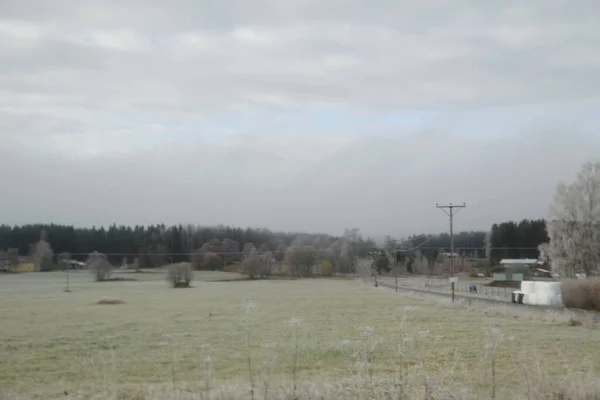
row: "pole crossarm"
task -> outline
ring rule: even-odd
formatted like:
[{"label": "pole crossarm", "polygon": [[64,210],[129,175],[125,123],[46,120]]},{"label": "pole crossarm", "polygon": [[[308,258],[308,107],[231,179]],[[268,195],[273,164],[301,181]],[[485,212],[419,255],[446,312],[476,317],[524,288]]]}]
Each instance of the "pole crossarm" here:
[{"label": "pole crossarm", "polygon": [[454,217],[461,209],[466,207],[466,203],[462,202],[464,203],[457,205],[450,203],[447,205],[441,205],[436,203],[436,208],[440,209],[449,216],[450,220],[450,230],[451,248],[451,252],[450,256],[451,260],[450,276],[453,277],[454,275],[454,242],[453,225],[453,221]]}]

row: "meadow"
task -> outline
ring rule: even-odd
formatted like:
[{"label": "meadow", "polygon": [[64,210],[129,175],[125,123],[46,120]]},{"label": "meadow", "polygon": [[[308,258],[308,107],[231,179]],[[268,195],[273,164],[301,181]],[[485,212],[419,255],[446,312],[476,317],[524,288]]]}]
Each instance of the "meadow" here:
[{"label": "meadow", "polygon": [[244,281],[237,274],[196,272],[192,289],[173,289],[167,285],[163,271],[119,274],[137,281],[94,282],[87,271],[70,272],[70,292],[64,292],[66,274],[62,272],[9,274],[0,276],[0,399],[44,399],[51,398],[74,399],[355,399],[371,398],[410,399],[487,398],[510,399],[595,399],[600,397],[600,382],[598,378],[600,335],[594,325],[575,323],[569,318],[511,314],[444,303],[437,300],[408,297],[351,279],[320,279]]}]

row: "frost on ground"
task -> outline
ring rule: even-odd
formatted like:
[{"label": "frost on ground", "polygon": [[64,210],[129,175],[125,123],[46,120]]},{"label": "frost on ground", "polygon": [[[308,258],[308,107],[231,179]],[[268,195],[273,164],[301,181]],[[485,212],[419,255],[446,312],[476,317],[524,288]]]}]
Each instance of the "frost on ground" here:
[{"label": "frost on ground", "polygon": [[[94,284],[87,274],[73,274],[72,293],[62,293],[60,273],[11,275],[11,285],[0,285],[0,316],[3,338],[0,354],[0,398],[26,398],[165,399],[271,399],[454,398],[480,399],[489,398],[596,398],[600,393],[596,371],[600,362],[594,351],[600,343],[597,332],[583,325],[575,326],[566,320],[534,318],[435,303],[407,297],[352,281],[330,280],[203,282],[200,277],[190,290],[171,290],[159,273],[143,281]],[[97,307],[96,302],[103,297],[121,299],[127,304],[120,307]]]}]

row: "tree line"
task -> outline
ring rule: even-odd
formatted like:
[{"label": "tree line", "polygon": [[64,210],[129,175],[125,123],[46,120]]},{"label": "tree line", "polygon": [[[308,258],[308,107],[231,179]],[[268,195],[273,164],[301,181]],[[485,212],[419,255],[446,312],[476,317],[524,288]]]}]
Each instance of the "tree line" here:
[{"label": "tree line", "polygon": [[[538,246],[549,241],[545,219],[530,220],[524,219],[520,221],[507,221],[493,224],[490,231],[468,231],[456,233],[454,237],[454,243],[455,253],[462,257],[487,259],[493,264],[497,264],[500,260],[508,258],[516,259],[521,258],[538,258],[539,254]],[[412,235],[408,239],[397,242],[388,236],[385,247],[389,249],[402,249],[409,252],[410,249],[418,249],[420,254],[429,259],[436,259],[441,252],[450,252],[451,246],[451,239],[449,234],[444,233],[436,235],[426,234]]]},{"label": "tree line", "polygon": [[[165,224],[133,227],[112,225],[108,227],[77,228],[73,226],[53,224],[32,224],[20,226],[0,225],[0,249],[17,249],[20,255],[33,255],[33,247],[40,239],[40,233],[45,232],[45,240],[50,243],[55,254],[68,253],[75,259],[83,260],[94,251],[107,254],[111,263],[121,262],[123,257],[141,256],[140,262],[146,266],[163,263],[188,261],[191,254],[204,247],[204,252],[222,253],[221,258],[238,260],[236,253],[242,253],[245,245],[250,243],[261,253],[268,251],[281,256],[286,248],[295,244],[309,245],[319,249],[326,249],[342,236],[288,232],[273,232],[267,229],[245,228],[225,226],[210,227],[191,225],[164,226]],[[539,254],[537,246],[548,241],[545,219],[533,220],[525,219],[519,222],[510,221],[494,224],[489,232],[471,231],[456,233],[454,237],[455,252],[464,257],[487,258],[494,264],[505,258],[537,258]],[[384,248],[409,250],[417,247],[424,256],[433,260],[442,252],[450,252],[450,234],[444,233],[436,235],[428,234],[411,235],[408,239],[398,241],[387,236]],[[364,256],[371,250],[377,248],[373,239],[363,239],[358,230],[348,230],[343,234],[361,245],[360,256]]]},{"label": "tree line", "polygon": [[[0,250],[6,249],[9,254],[34,255],[41,245],[49,248],[43,253],[48,254],[50,250],[56,255],[68,253],[71,259],[84,261],[94,252],[105,254],[111,263],[131,262],[136,258],[140,267],[155,267],[170,263],[191,261],[205,269],[213,269],[245,259],[254,247],[259,255],[270,251],[278,261],[282,261],[286,249],[292,247],[313,248],[323,254],[326,249],[331,258],[366,257],[376,246],[374,240],[363,237],[358,229],[348,229],[340,236],[287,232],[275,232],[261,228],[243,228],[224,226],[215,227],[192,225],[165,226],[165,224],[133,227],[112,225],[108,227],[77,228],[73,226],[52,224],[32,224],[20,226],[0,225]],[[344,269],[351,268],[345,264]]]},{"label": "tree line", "polygon": [[525,219],[519,222],[509,221],[498,224],[494,224],[491,229],[488,246],[489,248],[489,258],[492,263],[496,263],[503,259],[517,259],[524,258],[537,259],[539,256],[538,246],[549,241],[548,237],[546,221],[542,219],[534,220]]}]

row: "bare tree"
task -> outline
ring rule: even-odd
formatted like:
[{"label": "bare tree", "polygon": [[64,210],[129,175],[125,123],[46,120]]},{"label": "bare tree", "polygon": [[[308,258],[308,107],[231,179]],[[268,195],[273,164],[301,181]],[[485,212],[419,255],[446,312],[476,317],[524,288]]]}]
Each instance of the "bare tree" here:
[{"label": "bare tree", "polygon": [[191,282],[193,278],[193,271],[191,265],[188,263],[180,263],[176,264],[173,264],[168,267],[167,279],[170,283],[172,287],[177,288],[185,288],[190,287]]},{"label": "bare tree", "polygon": [[600,261],[600,162],[588,162],[583,165],[574,182],[569,184],[559,183],[554,200],[551,206],[547,226],[550,243],[548,251],[550,257],[553,272],[565,277],[574,277],[579,273],[583,273],[589,276],[598,272]]},{"label": "bare tree", "polygon": [[542,261],[548,265],[550,264],[550,247],[549,243],[543,243],[539,245],[538,244],[539,257],[538,257],[540,261]]},{"label": "bare tree", "polygon": [[312,246],[290,246],[286,251],[286,261],[292,270],[292,274],[297,277],[302,276],[304,277],[312,275],[314,263],[315,265],[316,249]]},{"label": "bare tree", "polygon": [[363,281],[365,284],[371,278],[373,273],[372,268],[373,260],[366,258],[357,258],[355,265],[355,271],[357,274]]},{"label": "bare tree", "polygon": [[273,267],[276,261],[274,254],[270,251],[267,251],[260,255],[260,256],[264,269],[264,275],[266,276],[270,275]]},{"label": "bare tree", "polygon": [[226,238],[222,240],[221,246],[222,252],[226,254],[221,255],[224,263],[227,265],[240,260],[241,258],[239,254],[239,245],[236,241]]},{"label": "bare tree", "polygon": [[384,248],[386,251],[391,252],[395,250],[397,245],[397,243],[390,235],[386,235],[384,239]]},{"label": "bare tree", "polygon": [[62,252],[64,253],[60,253],[57,257],[57,261],[58,267],[61,270],[69,269],[71,267],[68,263],[69,260],[70,262],[71,257],[69,253],[67,252]]},{"label": "bare tree", "polygon": [[255,246],[253,243],[247,242],[249,243],[245,243],[242,251],[242,255],[245,260],[248,257],[252,251],[252,249],[254,249],[256,250]]},{"label": "bare tree", "polygon": [[266,277],[270,272],[270,267],[265,262],[270,260],[268,260],[264,257],[259,255],[255,247],[253,247],[246,258],[242,264],[242,268],[243,272],[247,274],[251,279],[257,279]]},{"label": "bare tree", "polygon": [[223,263],[219,255],[215,253],[211,252],[204,254],[203,258],[202,259],[202,265],[203,269],[208,270],[216,270],[222,267]]},{"label": "bare tree", "polygon": [[100,253],[96,251],[89,254],[87,262],[88,268],[93,275],[96,281],[104,281],[109,279],[112,271],[112,265],[108,261],[106,255]]},{"label": "bare tree", "polygon": [[19,250],[16,248],[11,248],[7,251],[6,255],[9,260],[10,264],[10,268],[11,272],[15,272],[17,269],[19,265]]},{"label": "bare tree", "polygon": [[[46,240],[42,239],[35,245],[34,256],[34,261],[35,271],[51,271],[54,253],[50,245]],[[45,238],[46,236],[45,232],[42,232],[42,238]]]},{"label": "bare tree", "polygon": [[486,233],[485,238],[485,251],[486,259],[491,262],[492,246],[492,234],[491,230]]}]

